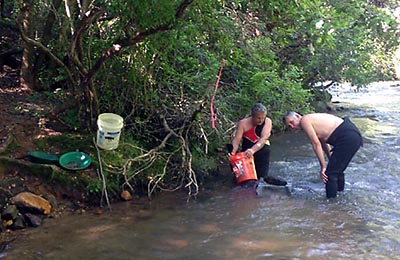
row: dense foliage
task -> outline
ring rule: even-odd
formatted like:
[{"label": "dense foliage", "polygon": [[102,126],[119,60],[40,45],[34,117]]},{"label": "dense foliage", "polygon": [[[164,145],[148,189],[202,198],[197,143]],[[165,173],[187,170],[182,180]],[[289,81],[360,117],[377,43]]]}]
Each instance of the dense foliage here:
[{"label": "dense foliage", "polygon": [[[99,113],[110,112],[119,114],[125,118],[124,143],[118,152],[108,152],[108,156],[115,156],[113,171],[124,175],[121,187],[148,183],[149,193],[155,188],[187,187],[192,192],[197,192],[199,179],[215,166],[215,149],[229,142],[237,120],[248,114],[253,102],[262,102],[267,106],[276,131],[282,128],[280,117],[288,110],[311,111],[316,86],[347,81],[359,86],[378,80],[393,79],[394,73],[391,57],[397,46],[398,33],[396,24],[389,11],[395,1],[375,2],[357,0],[349,1],[294,1],[190,0],[68,1],[66,6],[60,0],[25,0],[20,3],[18,24],[26,46],[24,56],[28,66],[22,74],[23,80],[30,88],[52,90],[60,88],[70,95],[73,106],[78,99],[80,105],[73,114],[81,120],[69,120],[78,128],[87,127],[80,122],[92,122],[92,128]],[[211,127],[210,100],[215,93],[216,127]],[[216,80],[222,65],[223,69],[218,91],[215,92]],[[58,116],[66,115],[76,107],[65,106]]]}]

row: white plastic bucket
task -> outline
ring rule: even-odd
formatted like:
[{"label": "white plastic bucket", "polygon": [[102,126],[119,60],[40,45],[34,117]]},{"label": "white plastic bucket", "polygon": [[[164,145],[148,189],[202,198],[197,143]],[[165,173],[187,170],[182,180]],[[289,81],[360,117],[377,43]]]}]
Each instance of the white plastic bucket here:
[{"label": "white plastic bucket", "polygon": [[123,119],[121,116],[111,113],[103,113],[98,116],[97,125],[98,125],[97,138],[97,146],[103,149],[108,150],[116,149],[118,146],[120,136],[123,125]]}]

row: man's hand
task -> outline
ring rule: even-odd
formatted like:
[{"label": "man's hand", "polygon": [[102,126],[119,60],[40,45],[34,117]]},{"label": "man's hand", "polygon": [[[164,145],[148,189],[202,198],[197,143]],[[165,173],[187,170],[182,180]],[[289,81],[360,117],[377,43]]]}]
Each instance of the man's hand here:
[{"label": "man's hand", "polygon": [[328,176],[326,174],[326,168],[322,168],[320,172],[320,176],[323,182],[326,183],[327,183],[328,179]]},{"label": "man's hand", "polygon": [[249,158],[251,158],[253,156],[254,152],[251,148],[249,150],[248,148],[245,152],[246,156]]}]

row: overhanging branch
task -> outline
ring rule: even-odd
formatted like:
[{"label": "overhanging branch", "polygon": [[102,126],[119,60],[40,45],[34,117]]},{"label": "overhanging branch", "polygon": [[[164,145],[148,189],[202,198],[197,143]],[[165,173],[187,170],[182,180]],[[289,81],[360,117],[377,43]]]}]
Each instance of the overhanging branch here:
[{"label": "overhanging branch", "polygon": [[[149,36],[161,32],[166,31],[171,29],[174,21],[170,21],[170,22],[142,32],[138,32],[135,37],[131,38],[125,38],[115,43],[100,57],[92,68],[88,73],[85,78],[84,83],[89,82],[93,76],[97,73],[103,63],[115,54],[122,50],[124,48],[128,47],[133,46]],[[175,20],[180,19],[183,15],[186,8],[195,0],[184,0],[179,6],[176,10],[175,16]]]}]

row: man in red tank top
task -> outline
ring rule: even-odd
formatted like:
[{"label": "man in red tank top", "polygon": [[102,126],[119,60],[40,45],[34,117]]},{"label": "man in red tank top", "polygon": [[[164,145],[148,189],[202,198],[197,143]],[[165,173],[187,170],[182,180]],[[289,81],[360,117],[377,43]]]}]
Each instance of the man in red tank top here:
[{"label": "man in red tank top", "polygon": [[269,138],[271,134],[272,126],[272,120],[266,116],[267,112],[265,106],[260,103],[257,103],[253,105],[251,112],[251,116],[241,119],[238,123],[235,135],[232,141],[232,149],[231,154],[237,153],[241,142],[241,150],[249,157],[254,156],[254,161],[257,175],[259,180],[258,185],[265,185],[265,181],[270,184],[282,186],[285,186],[288,182],[268,176],[270,155],[270,145]]}]

